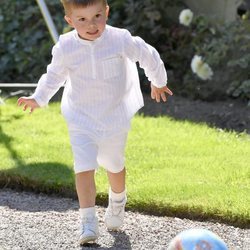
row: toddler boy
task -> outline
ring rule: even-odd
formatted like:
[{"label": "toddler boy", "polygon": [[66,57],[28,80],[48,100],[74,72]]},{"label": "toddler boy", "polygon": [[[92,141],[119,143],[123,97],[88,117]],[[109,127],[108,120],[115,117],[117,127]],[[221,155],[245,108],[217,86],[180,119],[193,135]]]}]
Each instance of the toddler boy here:
[{"label": "toddler boy", "polygon": [[47,68],[47,73],[40,78],[35,92],[32,96],[19,98],[18,102],[19,106],[24,105],[24,110],[29,109],[31,113],[36,108],[45,106],[62,85],[66,82],[61,105],[62,114],[67,122],[74,159],[74,169],[76,176],[76,188],[79,200],[81,224],[80,245],[95,240],[99,237],[98,220],[96,216],[95,205],[96,190],[94,177],[95,171],[100,165],[106,168],[110,186],[109,193],[109,204],[105,216],[105,223],[108,230],[117,230],[123,225],[126,200],[124,152],[131,119],[134,115],[143,105],[143,99],[140,87],[137,69],[135,63],[139,62],[151,83],[151,96],[158,102],[167,100],[166,95],[173,95],[167,87],[167,75],[162,61],[157,51],[138,37],[134,37],[126,30],[113,27],[106,25],[109,11],[109,7],[106,0],[61,0],[65,10],[65,20],[74,30],[62,35],[52,51],[52,62]]}]

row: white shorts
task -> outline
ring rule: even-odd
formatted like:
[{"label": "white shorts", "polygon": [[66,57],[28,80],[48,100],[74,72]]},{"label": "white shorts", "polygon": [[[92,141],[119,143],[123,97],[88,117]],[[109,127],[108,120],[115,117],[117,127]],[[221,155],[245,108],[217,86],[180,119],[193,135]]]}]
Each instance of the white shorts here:
[{"label": "white shorts", "polygon": [[109,134],[103,132],[92,132],[81,129],[81,127],[77,125],[68,125],[70,139],[74,160],[74,170],[76,174],[82,172],[88,171],[95,170],[100,166],[104,167],[107,170],[112,173],[117,173],[122,171],[124,167],[125,163],[125,148],[127,139],[128,131],[123,131],[119,133]]}]

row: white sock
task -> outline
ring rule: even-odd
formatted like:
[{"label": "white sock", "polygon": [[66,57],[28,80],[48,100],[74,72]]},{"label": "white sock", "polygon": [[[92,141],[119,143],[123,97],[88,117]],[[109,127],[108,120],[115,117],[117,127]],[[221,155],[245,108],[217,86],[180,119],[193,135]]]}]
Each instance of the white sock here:
[{"label": "white sock", "polygon": [[92,217],[96,216],[96,211],[95,207],[91,207],[87,208],[80,208],[79,210],[80,216],[81,218],[86,217]]},{"label": "white sock", "polygon": [[113,201],[121,202],[122,201],[126,198],[126,189],[122,192],[121,193],[117,193],[113,192],[111,188],[109,190],[109,196],[112,200]]}]

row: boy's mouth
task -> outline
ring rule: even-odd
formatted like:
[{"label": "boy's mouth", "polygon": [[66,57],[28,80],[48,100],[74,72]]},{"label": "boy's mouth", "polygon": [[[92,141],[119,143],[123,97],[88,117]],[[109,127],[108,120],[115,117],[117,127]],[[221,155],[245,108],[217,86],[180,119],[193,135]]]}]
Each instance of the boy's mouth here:
[{"label": "boy's mouth", "polygon": [[94,35],[98,34],[99,31],[97,30],[94,32],[87,32],[89,36],[90,35]]}]

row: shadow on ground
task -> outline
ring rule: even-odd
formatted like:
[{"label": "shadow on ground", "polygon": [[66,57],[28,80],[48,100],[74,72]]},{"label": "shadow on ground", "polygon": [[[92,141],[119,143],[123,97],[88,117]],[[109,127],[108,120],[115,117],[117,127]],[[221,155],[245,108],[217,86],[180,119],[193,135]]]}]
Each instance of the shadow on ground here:
[{"label": "shadow on ground", "polygon": [[206,102],[198,100],[191,100],[179,96],[175,96],[169,97],[167,103],[157,103],[153,100],[152,100],[148,94],[144,94],[144,98],[145,106],[138,112],[147,116],[158,116],[167,115],[175,119],[180,120],[187,120],[198,123],[205,123],[212,127],[216,127],[222,129],[229,130],[233,130],[239,132],[245,132],[250,133],[250,107],[248,107],[246,103],[241,102],[232,100],[222,101]]},{"label": "shadow on ground", "polygon": [[119,249],[120,250],[124,249],[128,250],[132,250],[131,242],[130,241],[129,236],[125,233],[127,232],[121,231],[117,231],[119,232],[109,232],[112,236],[114,239],[114,241],[113,246],[109,247],[101,247],[101,245],[99,244],[87,244],[81,247],[82,250],[86,249],[87,250],[97,249],[102,250],[115,250]]},{"label": "shadow on ground", "polygon": [[[67,199],[63,202],[58,201],[56,205],[52,202],[49,205],[46,196],[40,194],[48,194],[52,197],[54,196],[55,198],[59,196],[68,197],[76,199],[76,194],[74,185],[74,181],[68,181],[74,178],[73,171],[72,171],[65,165],[59,163],[53,162],[46,162],[42,163],[30,164],[24,165],[20,165],[16,168],[10,169],[11,170],[0,171],[0,189],[4,190],[9,188],[20,191],[28,191],[37,194],[35,201],[27,194],[23,199],[23,203],[17,203],[13,200],[11,196],[5,196],[1,194],[0,206],[7,206],[13,209],[17,210],[33,212],[42,211],[57,211],[59,212],[66,211],[69,209],[78,209],[78,205],[72,203],[72,199]],[[43,175],[43,182],[38,177],[38,175]],[[54,171],[57,173],[56,175],[52,172]],[[62,205],[59,206],[58,202]],[[65,179],[65,182],[62,180]]]},{"label": "shadow on ground", "polygon": [[[76,194],[74,186],[74,176],[73,169],[70,169],[67,165],[56,162],[45,162],[28,164],[19,156],[17,151],[14,149],[13,145],[15,138],[7,134],[3,129],[1,125],[3,123],[8,123],[20,118],[23,116],[13,116],[7,119],[3,119],[1,116],[1,109],[0,112],[0,144],[4,144],[3,145],[9,153],[9,156],[14,163],[16,167],[10,169],[2,170],[0,172],[0,189],[9,188],[20,190],[31,191],[35,193],[60,194],[63,194],[64,197],[76,197]],[[38,197],[38,203],[35,204],[33,203],[27,206],[29,202],[28,198],[23,204],[27,202],[25,208],[20,206],[14,208],[16,209],[32,211],[39,211],[43,210],[42,197],[40,197],[41,203]],[[6,200],[2,199],[0,205],[11,205],[11,201],[6,196]],[[62,206],[62,210],[70,208],[65,203],[65,206]],[[5,202],[5,204],[1,204]]]}]

